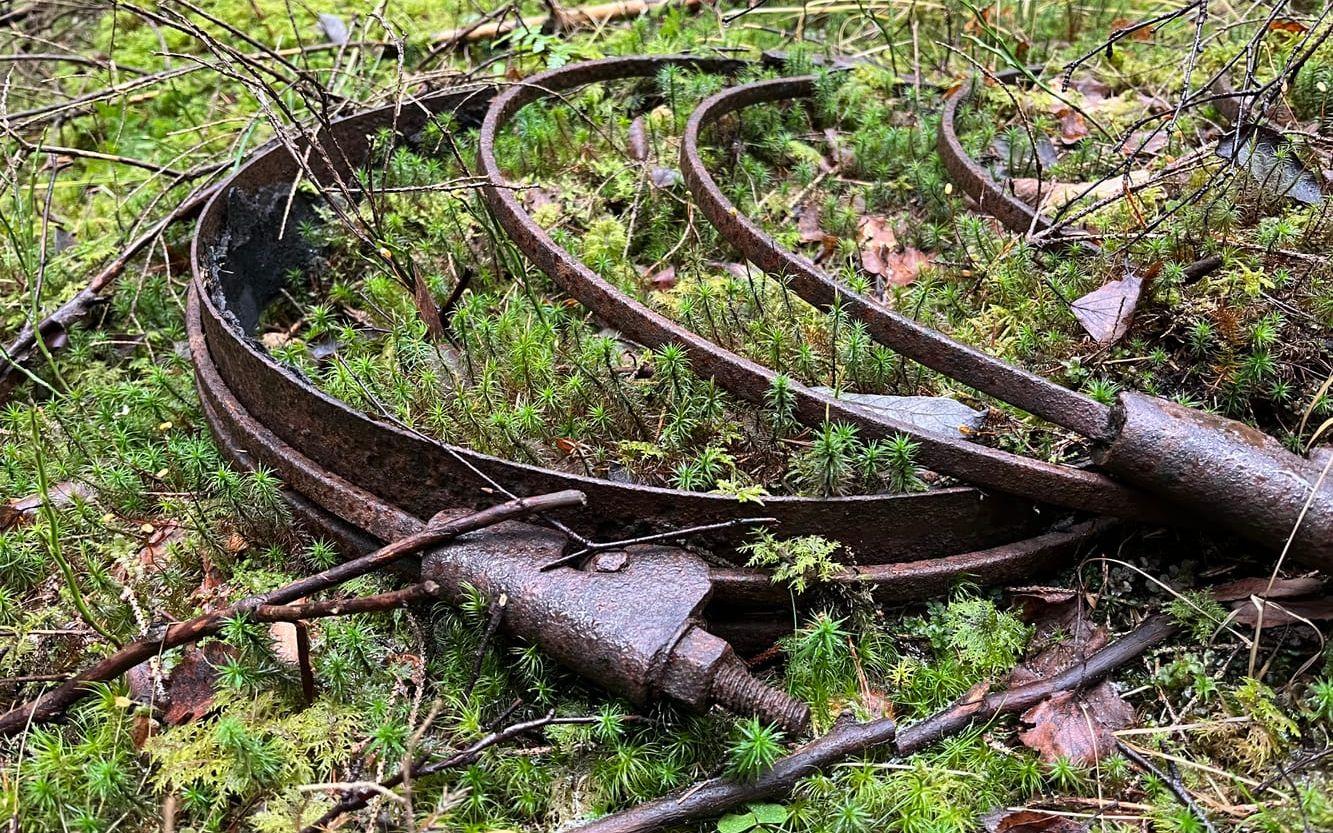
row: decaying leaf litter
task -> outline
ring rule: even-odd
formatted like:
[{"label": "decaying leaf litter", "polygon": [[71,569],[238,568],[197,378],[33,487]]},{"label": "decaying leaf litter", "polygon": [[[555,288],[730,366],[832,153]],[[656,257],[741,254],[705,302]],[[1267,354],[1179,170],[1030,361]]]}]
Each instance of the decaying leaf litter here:
[{"label": "decaying leaf litter", "polygon": [[[774,232],[796,234],[789,201],[822,204],[818,255],[844,267],[844,280],[919,312],[927,321],[1072,385],[1109,396],[1115,385],[1184,394],[1302,444],[1323,419],[1320,386],[1327,373],[1319,327],[1327,326],[1322,306],[1321,211],[1290,207],[1284,194],[1264,191],[1265,173],[1218,174],[1232,188],[1187,203],[1174,221],[1151,225],[1170,198],[1145,188],[1078,222],[1111,239],[1134,240],[1129,254],[1108,252],[1095,258],[1038,255],[981,217],[950,208],[929,138],[913,124],[858,123],[851,158],[827,151],[839,168],[868,159],[889,167],[823,175],[834,163],[802,159],[792,141],[818,147],[824,131],[794,126],[734,145],[737,200],[755,216],[771,210]],[[320,702],[302,712],[296,671],[273,660],[262,634],[239,622],[224,635],[240,659],[221,662],[216,710],[187,729],[165,731],[140,752],[120,730],[146,715],[125,689],[112,687],[69,724],[28,733],[15,753],[8,809],[26,826],[74,824],[93,829],[150,793],[190,825],[228,819],[285,830],[329,805],[326,792],[300,787],[370,773],[371,781],[392,773],[406,746],[447,757],[503,717],[511,724],[554,703],[571,717],[590,716],[592,729],[550,726],[518,748],[542,750],[528,756],[490,756],[439,783],[414,784],[412,809],[420,817],[442,808],[449,825],[505,823],[537,828],[644,799],[713,772],[757,742],[739,730],[731,750],[715,748],[719,717],[710,726],[680,715],[623,716],[527,650],[514,670],[498,664],[508,647],[475,648],[485,630],[483,611],[384,620],[380,616],[317,625],[315,649]],[[60,395],[29,381],[6,414],[6,489],[20,504],[37,492],[33,467],[38,457],[52,470],[50,499],[61,503],[55,483],[89,482],[93,496],[58,507],[56,547],[48,519],[5,532],[6,612],[21,649],[6,653],[14,677],[81,665],[80,654],[108,647],[80,625],[76,598],[121,639],[134,638],[165,611],[185,619],[202,576],[220,571],[234,595],[273,586],[292,574],[290,555],[302,553],[312,567],[331,557],[327,547],[293,536],[263,475],[228,472],[210,447],[191,397],[189,370],[172,351],[179,338],[179,270],[169,245],[120,279],[102,330],[73,333],[58,372],[40,374]],[[1206,651],[1179,646],[1126,673],[1122,692],[1153,682],[1158,698],[1134,702],[1140,723],[1203,727],[1122,736],[1200,798],[1199,808],[1218,823],[1250,827],[1320,825],[1322,806],[1317,764],[1312,775],[1303,762],[1317,756],[1328,716],[1319,645],[1308,625],[1291,626],[1251,650],[1252,627],[1217,630],[1226,617],[1200,597],[1175,602]],[[842,830],[883,822],[940,826],[978,825],[987,811],[1028,802],[1076,822],[1164,826],[1197,824],[1197,814],[1158,783],[1111,755],[1091,771],[1060,759],[1041,764],[1007,742],[1016,728],[1002,723],[909,760],[908,768],[840,767],[785,796],[785,824]],[[946,705],[986,680],[999,683],[1028,639],[1018,620],[997,612],[989,597],[964,589],[949,603],[904,620],[896,610],[884,619],[854,599],[827,599],[829,616],[817,617],[787,646],[785,674],[794,690],[834,713],[887,698],[906,720]],[[224,88],[235,51],[253,49],[299,87],[319,58],[309,50],[291,67],[185,4],[149,26],[61,18],[41,35],[138,70],[169,60],[153,54],[164,38],[215,65],[140,102],[158,119],[139,143],[125,141],[123,100],[119,119],[102,110],[62,127],[70,136],[47,145],[101,151],[183,169],[225,160],[272,128],[237,104],[239,87],[190,114],[199,127],[182,133],[178,113],[198,92]],[[137,197],[119,164],[77,155],[60,160],[25,146],[9,176],[27,249],[10,240],[17,265],[12,321],[32,312],[31,291],[42,272],[41,309],[110,255],[96,230],[168,210],[184,188],[155,200],[168,182],[150,177]],[[1132,535],[1101,550],[1139,569],[1093,559],[1069,583],[1097,602],[1093,615],[1118,631],[1135,619],[1153,577],[1180,590],[1253,573],[1250,562],[1198,540]],[[880,378],[861,365],[853,328],[838,329],[836,316],[811,325],[822,339],[811,338],[808,379],[862,394],[947,396],[989,414],[986,441],[1039,454],[1077,460],[1081,450],[1060,435],[893,359]],[[559,199],[572,236],[606,253],[605,267],[626,277],[675,267],[680,296],[701,284],[696,258],[723,253],[687,215],[668,214],[667,231],[633,245],[634,227],[615,227],[634,203],[605,200],[596,171],[575,170]],[[565,40],[531,31],[495,47],[515,74],[599,52],[677,51],[720,33],[716,16],[666,16]],[[972,49],[1006,43],[999,34],[1021,29],[1052,41],[1028,48],[1051,53],[1054,68],[1124,26],[1125,20],[1021,19],[1004,7],[978,15],[964,9],[915,20],[918,33],[964,32]],[[1026,111],[1058,149],[1054,168],[1025,171],[1052,182],[1094,182],[1117,146],[1093,140],[1110,115],[1017,105],[1000,89],[987,99],[1000,113]],[[1169,108],[1179,96],[1178,75],[1154,82],[1152,68],[1189,43],[1189,19],[1118,44],[1095,68],[1128,93],[1144,87]],[[1132,273],[1147,276],[1136,317],[1115,346],[1093,345],[1076,323],[1079,297]],[[781,489],[769,469],[734,468],[707,445],[686,446],[690,457],[634,476],[678,480],[678,466],[703,490],[720,486],[712,470],[735,476],[737,497]],[[357,349],[374,351],[375,289],[348,267],[351,292],[330,306],[338,327],[363,330],[332,341],[332,365],[353,367]],[[393,57],[371,50],[337,57],[345,80],[337,93],[357,100],[391,99],[400,86]],[[907,42],[890,49],[888,70],[861,69],[839,90],[852,117],[899,92],[895,79],[909,67]],[[917,475],[910,453],[885,476],[828,453],[811,478],[790,488],[896,488],[893,473]],[[190,536],[172,546],[177,564],[147,582],[116,579],[111,567],[134,555],[167,523],[191,529]],[[1191,166],[1221,144],[1209,144],[1207,115],[1191,110],[1178,122],[1183,193],[1217,168]],[[860,235],[865,217],[893,218],[895,246],[880,234],[870,263],[899,263],[910,250],[923,255],[905,290],[867,265]],[[760,9],[738,18],[725,30],[735,41],[790,48],[789,20],[764,17]],[[842,54],[882,42],[879,25],[858,15],[819,14]],[[367,42],[420,38],[410,9],[381,21],[339,10]],[[1172,283],[1171,267],[1211,248],[1234,246],[1227,268],[1195,285]],[[637,181],[642,175],[645,200],[676,186],[669,147],[643,174],[609,167],[601,176]],[[1291,94],[1296,112],[1317,120],[1322,112],[1318,85],[1298,75]],[[1266,40],[1319,34],[1318,20],[1274,16]],[[67,80],[75,96],[123,82],[95,65]],[[711,337],[740,340],[745,323],[701,313],[693,325]],[[74,247],[43,255],[42,223],[69,225]],[[916,68],[945,87],[968,70],[956,57],[951,67],[930,60]],[[60,165],[128,186],[90,190]],[[173,157],[209,134],[228,152],[190,149],[189,164]],[[37,85],[11,84],[9,112],[44,107],[15,104]],[[212,31],[222,47],[193,44],[181,28]],[[293,26],[284,10],[271,10],[266,27],[278,34]],[[71,585],[52,568],[63,559],[81,572]],[[747,19],[774,22],[787,36],[748,28]],[[969,139],[984,154],[993,119]],[[1088,43],[1061,47],[1067,23]],[[439,269],[438,300],[458,278]],[[385,368],[368,361],[359,378],[375,380]],[[484,671],[459,699],[479,655]],[[1122,807],[1100,804],[1111,789],[1123,795]],[[825,452],[838,451],[839,434],[826,430]],[[801,345],[777,350],[796,367]],[[505,714],[513,695],[524,698],[524,712]],[[30,423],[35,412],[45,438],[34,443]],[[383,799],[381,812],[402,813],[401,802]],[[153,829],[160,813],[148,812],[136,824]],[[794,432],[792,457],[811,439]],[[97,210],[72,210],[87,193]],[[413,739],[426,714],[436,727]],[[714,276],[747,273],[725,265]],[[1201,121],[1196,133],[1185,133],[1191,117]]]}]

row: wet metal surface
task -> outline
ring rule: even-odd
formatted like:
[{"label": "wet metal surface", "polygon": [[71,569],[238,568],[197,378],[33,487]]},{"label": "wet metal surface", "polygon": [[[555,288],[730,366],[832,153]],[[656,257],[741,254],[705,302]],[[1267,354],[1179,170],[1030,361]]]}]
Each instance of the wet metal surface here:
[{"label": "wet metal surface", "polygon": [[[294,513],[312,532],[335,541],[347,552],[365,551],[410,533],[443,506],[456,506],[461,513],[502,497],[483,485],[477,470],[520,495],[577,487],[588,494],[591,510],[561,518],[589,535],[627,536],[753,514],[753,510],[727,497],[630,485],[517,464],[453,447],[369,418],[334,400],[273,360],[254,342],[261,313],[281,292],[288,271],[310,261],[297,234],[280,236],[280,218],[299,168],[287,148],[271,145],[261,150],[227,182],[203,212],[192,248],[194,272],[187,322],[204,414],[225,454],[241,467],[266,466],[283,478]],[[509,597],[503,625],[508,632],[529,639],[591,681],[640,701],[663,695],[694,705],[714,704],[764,717],[795,732],[805,720],[804,707],[749,676],[726,642],[704,629],[705,622],[747,644],[773,637],[754,612],[789,610],[789,598],[756,607],[760,594],[741,585],[770,582],[763,572],[712,569],[695,555],[676,547],[635,547],[599,554],[586,569],[538,570],[564,548],[564,537],[538,526],[515,523],[425,555],[425,575],[458,593],[462,581]],[[963,577],[983,582],[1024,572],[1050,554],[1046,536],[1022,537],[1042,530],[1036,505],[1022,499],[955,487],[920,495],[768,499],[763,513],[779,518],[783,534],[814,534],[832,529],[869,565],[838,580],[862,584],[875,564],[902,561],[904,569],[884,575],[894,598],[935,591]],[[349,117],[321,136],[308,177],[323,187],[344,179],[368,157],[368,136],[393,123],[393,107]],[[464,124],[475,122],[491,91],[475,87],[428,98],[402,110],[395,125],[400,134],[411,135],[434,113],[454,112]],[[288,218],[310,217],[313,204],[298,190]],[[747,531],[704,541],[713,547],[732,544]],[[932,557],[976,549],[977,554]]]},{"label": "wet metal surface", "polygon": [[[559,245],[541,228],[522,206],[493,154],[498,133],[528,103],[593,81],[654,76],[662,66],[674,65],[716,70],[718,64],[684,55],[597,60],[541,73],[496,97],[482,125],[478,162],[488,183],[482,188],[494,216],[523,253],[563,289],[599,317],[635,341],[654,348],[671,342],[684,348],[696,373],[714,378],[722,388],[746,400],[761,404],[777,373],[771,369],[729,351],[687,329],[623,293]],[[918,460],[927,467],[981,487],[1067,507],[1130,518],[1166,520],[1161,502],[1090,471],[1046,463],[918,428],[796,383],[791,384],[797,418],[808,425],[834,419],[854,424],[870,439],[905,434],[920,443]],[[724,235],[735,229],[723,226]],[[735,62],[720,63],[726,69]]]}]

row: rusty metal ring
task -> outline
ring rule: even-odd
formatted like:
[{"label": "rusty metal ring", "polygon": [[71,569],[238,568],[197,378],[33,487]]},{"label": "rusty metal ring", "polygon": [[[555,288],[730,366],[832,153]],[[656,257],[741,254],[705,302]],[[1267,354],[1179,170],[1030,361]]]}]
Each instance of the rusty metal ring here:
[{"label": "rusty metal ring", "polygon": [[[419,529],[422,519],[341,475],[325,469],[250,413],[232,392],[213,359],[202,322],[207,308],[197,287],[192,287],[187,303],[186,322],[203,412],[225,456],[244,469],[263,466],[280,472],[289,490],[294,510],[308,528],[350,552],[369,551],[382,543],[403,537]],[[1069,561],[1093,534],[1109,529],[1110,522],[1095,520],[1069,525],[1016,542],[959,554],[902,563],[872,564],[851,567],[831,581],[849,587],[868,587],[879,602],[901,602],[939,595],[964,577],[988,585],[1025,579],[1035,572]],[[707,618],[712,623],[729,623],[721,631],[740,635],[767,610],[786,610],[790,599],[785,587],[773,583],[768,573],[747,568],[713,567],[709,573],[714,591]]]},{"label": "rusty metal ring", "polygon": [[[523,253],[580,303],[639,343],[654,347],[673,342],[685,350],[695,371],[714,378],[723,388],[744,399],[761,403],[777,375],[773,370],[724,349],[631,298],[554,242],[519,202],[496,159],[493,148],[499,131],[523,106],[551,94],[594,81],[650,76],[663,66],[709,67],[709,60],[690,56],[660,56],[605,59],[577,64],[539,74],[499,95],[492,103],[482,127],[478,161],[487,182],[482,188],[493,214]],[[1161,502],[1090,471],[1047,463],[920,429],[792,382],[796,417],[809,425],[835,418],[855,425],[873,438],[904,434],[919,442],[919,459],[931,469],[992,490],[1026,496],[1056,505],[1129,518],[1162,519]]]},{"label": "rusty metal ring", "polygon": [[700,104],[688,121],[680,151],[682,170],[692,193],[706,215],[740,253],[768,273],[785,279],[801,298],[823,309],[838,305],[867,326],[870,336],[913,360],[1054,423],[1095,439],[1105,433],[1110,420],[1110,408],[1087,397],[948,337],[858,293],[851,292],[803,255],[787,250],[736,209],[719,188],[699,154],[700,132],[726,115],[757,104],[808,98],[815,94],[818,78],[814,75],[753,82],[721,91]]},{"label": "rusty metal ring", "polygon": [[[1055,226],[1050,218],[1012,195],[966,152],[957,133],[958,113],[982,82],[978,79],[961,85],[946,97],[937,136],[937,151],[950,177],[963,193],[975,202],[979,210],[996,218],[1004,228],[1015,234],[1027,235],[1032,232],[1050,232]],[[1075,246],[1087,253],[1094,254],[1102,250],[1100,244],[1086,236],[1087,232],[1076,234],[1062,229],[1045,241],[1046,246]],[[1186,282],[1197,280],[1222,266],[1224,260],[1219,255],[1207,255],[1184,266],[1182,270]],[[1007,84],[1025,80],[1025,76],[1015,70],[1008,70],[992,76],[998,83]],[[1224,109],[1224,118],[1231,111]]]},{"label": "rusty metal ring", "polygon": [[[388,534],[402,521],[394,512],[425,518],[444,506],[478,506],[495,497],[481,488],[473,467],[516,492],[528,494],[574,487],[587,493],[597,512],[566,515],[560,519],[592,537],[612,532],[618,537],[739,518],[753,511],[725,496],[633,485],[553,471],[492,457],[429,439],[377,421],[324,394],[306,380],[277,364],[254,340],[259,313],[280,290],[288,267],[283,254],[292,244],[282,238],[280,216],[288,212],[291,227],[310,210],[310,198],[298,190],[287,209],[300,168],[289,149],[273,144],[256,152],[222,187],[201,215],[191,252],[200,313],[190,324],[199,328],[194,360],[217,365],[218,391],[308,459],[300,463],[282,458],[268,461],[297,491],[356,528]],[[833,528],[864,564],[919,559],[1003,545],[1041,531],[1052,515],[1040,516],[1031,502],[959,487],[912,495],[872,495],[826,499],[778,497],[767,500],[763,513],[778,518],[784,535],[819,534]],[[368,136],[394,123],[394,108],[387,107],[342,119],[318,136],[337,170],[313,152],[316,185],[349,173],[369,155]],[[491,91],[475,87],[415,101],[398,115],[398,132],[410,136],[436,114],[452,113],[464,123],[475,122]],[[379,498],[379,502],[316,489],[320,477],[340,476]],[[715,546],[735,545],[745,533],[741,528],[705,540]]]}]

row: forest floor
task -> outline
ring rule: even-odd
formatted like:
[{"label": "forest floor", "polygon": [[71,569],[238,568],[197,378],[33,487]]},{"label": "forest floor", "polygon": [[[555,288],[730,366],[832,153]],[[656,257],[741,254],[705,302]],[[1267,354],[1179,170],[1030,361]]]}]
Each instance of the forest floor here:
[{"label": "forest floor", "polygon": [[[611,55],[689,53],[787,60],[742,72],[743,81],[811,71],[820,77],[810,104],[760,104],[705,134],[704,160],[735,207],[853,291],[1109,406],[1122,390],[1140,390],[1247,423],[1321,462],[1333,416],[1333,233],[1324,196],[1333,181],[1333,8],[1280,0],[1268,7],[1133,0],[1069,3],[867,0],[722,4],[666,2],[593,21],[541,4],[345,0],[327,6],[278,0],[165,0],[151,4],[50,0],[0,9],[0,344],[105,277],[87,317],[49,334],[20,368],[0,356],[0,713],[20,707],[165,622],[183,621],[336,564],[342,554],[295,523],[274,471],[237,469],[217,447],[200,408],[185,329],[193,217],[157,225],[280,133],[477,80],[507,85],[541,70]],[[334,206],[294,231],[318,253],[259,322],[257,343],[285,368],[372,417],[501,458],[626,483],[728,495],[762,510],[767,497],[922,493],[958,484],[924,465],[919,441],[795,419],[789,384],[863,397],[914,396],[966,423],[968,440],[1052,463],[1086,464],[1089,442],[883,348],[841,309],[816,309],[746,264],[693,205],[677,160],[689,113],[731,80],[685,69],[589,87],[523,111],[495,149],[522,202],[555,241],[651,310],[779,374],[762,402],[731,395],[674,348],[637,345],[582,308],[498,235],[476,190],[477,130],[448,124],[412,144],[377,148],[374,202]],[[740,551],[702,553],[716,563],[765,567],[791,591],[792,634],[752,656],[754,672],[810,705],[814,734],[888,716],[909,727],[963,699],[1052,672],[1164,613],[1175,634],[1116,668],[1108,681],[966,727],[908,754],[869,748],[774,794],[683,826],[708,831],[1333,831],[1333,608],[1320,575],[1229,535],[1122,523],[1089,541],[1074,560],[1015,589],[960,582],[940,598],[888,605],[829,581],[858,554],[827,534],[787,538],[779,527],[755,533]],[[460,606],[426,603],[293,624],[229,616],[215,634],[95,684],[68,712],[0,737],[0,823],[15,831],[302,831],[358,788],[369,799],[328,823],[363,830],[554,830],[572,827],[716,777],[753,782],[802,741],[752,719],[623,701],[581,681],[531,645],[493,633],[494,603],[479,594]],[[1005,190],[1098,246],[1050,246],[1051,233],[1008,229],[957,190],[935,150],[944,98],[976,77],[982,85],[957,123],[963,147]],[[1243,146],[1214,78],[1267,95]],[[382,594],[402,581],[372,572],[323,596]],[[441,764],[406,788],[387,781],[417,756]],[[1026,68],[1027,84],[997,84],[995,73]],[[1202,276],[1184,267],[1218,257]]]}]

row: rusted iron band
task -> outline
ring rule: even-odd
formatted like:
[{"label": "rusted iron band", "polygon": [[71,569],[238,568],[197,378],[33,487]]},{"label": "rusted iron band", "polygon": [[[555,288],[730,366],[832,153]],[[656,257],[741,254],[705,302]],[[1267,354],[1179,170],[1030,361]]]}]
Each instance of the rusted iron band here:
[{"label": "rusted iron band", "polygon": [[[494,498],[472,470],[472,466],[516,493],[533,494],[574,487],[585,492],[598,512],[562,515],[561,519],[588,536],[613,539],[748,516],[754,509],[725,496],[635,485],[555,471],[491,457],[434,440],[377,421],[331,397],[276,362],[255,341],[259,312],[278,294],[285,271],[271,254],[284,246],[277,217],[261,217],[266,199],[282,214],[299,168],[287,148],[271,145],[259,151],[223,185],[202,214],[192,251],[200,308],[197,323],[221,377],[244,410],[312,461],[312,469],[289,471],[292,481],[333,475],[351,481],[385,505],[424,517],[447,505],[475,508]],[[999,545],[1041,531],[1058,513],[1041,514],[1024,499],[959,487],[911,495],[869,495],[824,499],[788,497],[766,498],[763,514],[776,517],[783,535],[827,534],[830,529],[866,563],[913,560]],[[368,137],[392,123],[394,108],[387,107],[340,120],[322,137],[345,178],[368,154]],[[399,116],[400,133],[410,134],[421,128],[432,113],[455,112],[465,124],[489,98],[489,91],[473,89],[448,93],[410,103]],[[360,496],[339,507],[337,497],[312,491],[316,486],[297,482],[294,488],[361,527],[372,528],[372,503]],[[734,546],[748,534],[741,526],[703,539],[710,546]],[[301,212],[305,197],[298,193],[291,217]],[[330,172],[320,169],[317,178],[325,186]]]},{"label": "rusted iron band", "polygon": [[[721,387],[744,399],[761,403],[777,374],[770,369],[716,345],[626,295],[556,243],[520,204],[494,155],[496,135],[526,104],[589,82],[650,76],[665,66],[693,67],[706,70],[735,65],[691,56],[654,56],[604,59],[577,64],[539,74],[505,91],[493,101],[482,125],[478,160],[487,182],[482,188],[493,214],[521,251],[571,296],[633,340],[654,347],[673,342],[685,350],[696,373],[714,378]],[[919,459],[927,467],[978,486],[1068,507],[1128,518],[1162,520],[1169,516],[1159,501],[1094,472],[1047,463],[920,429],[792,382],[796,416],[808,425],[833,418],[856,425],[870,438],[904,434],[920,443]]]},{"label": "rusted iron band", "polygon": [[[204,415],[224,455],[243,470],[263,466],[276,472],[286,485],[299,495],[292,508],[302,521],[349,552],[367,551],[418,530],[422,517],[387,501],[350,480],[325,469],[250,413],[228,386],[215,362],[201,324],[202,305],[197,288],[192,286],[187,305],[189,343]],[[850,586],[871,586],[878,600],[897,602],[926,598],[944,592],[964,578],[987,585],[1025,579],[1041,569],[1067,562],[1091,536],[1108,528],[1107,520],[1072,524],[1067,530],[1049,532],[1013,543],[960,554],[893,564],[861,564],[832,580]],[[783,586],[773,584],[768,574],[754,569],[714,567],[709,575],[715,589],[706,618],[711,622],[743,618],[748,611],[790,606],[790,595]],[[548,534],[534,526],[534,534]]]},{"label": "rusted iron band", "polygon": [[813,97],[817,79],[815,75],[754,82],[725,90],[704,101],[689,117],[679,156],[685,181],[707,217],[740,253],[766,272],[784,280],[806,301],[825,310],[836,303],[866,325],[868,333],[877,341],[923,365],[1035,415],[1091,438],[1104,434],[1109,423],[1111,409],[1086,396],[964,344],[845,287],[804,256],[782,246],[729,202],[704,164],[699,149],[700,132],[726,115],[756,104]]}]

